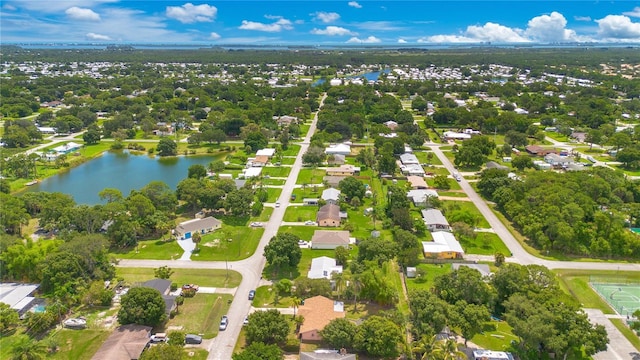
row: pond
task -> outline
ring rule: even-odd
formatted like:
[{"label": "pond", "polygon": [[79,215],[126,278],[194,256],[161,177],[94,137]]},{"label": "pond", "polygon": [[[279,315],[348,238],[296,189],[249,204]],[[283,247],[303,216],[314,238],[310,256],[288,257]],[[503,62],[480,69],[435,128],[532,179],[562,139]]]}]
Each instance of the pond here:
[{"label": "pond", "polygon": [[101,156],[64,172],[46,179],[36,185],[29,187],[27,191],[61,192],[71,195],[78,204],[86,204],[91,205],[101,203],[98,193],[106,188],[115,188],[120,190],[125,197],[131,190],[138,190],[150,182],[156,180],[164,182],[173,189],[183,179],[187,177],[189,167],[197,163],[205,166],[215,160],[223,158],[226,154],[222,155],[183,156],[166,158],[152,157],[145,155],[133,155],[127,152],[106,152]]},{"label": "pond", "polygon": [[[375,81],[379,79],[381,73],[388,74],[390,73],[390,69],[384,69],[382,72],[380,71],[369,72],[357,75],[347,77],[349,78],[347,79],[359,79],[364,77],[367,81]],[[312,83],[312,86],[318,86],[323,84],[327,81],[325,80],[327,79],[321,78]]]}]

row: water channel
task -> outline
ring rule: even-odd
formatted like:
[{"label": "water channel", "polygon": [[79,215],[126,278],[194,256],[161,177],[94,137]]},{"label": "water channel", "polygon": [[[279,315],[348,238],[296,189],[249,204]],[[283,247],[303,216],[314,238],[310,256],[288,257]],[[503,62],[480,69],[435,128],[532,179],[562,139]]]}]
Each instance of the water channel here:
[{"label": "water channel", "polygon": [[98,193],[105,188],[118,188],[125,197],[133,190],[139,189],[146,185],[150,182],[156,180],[164,182],[173,189],[183,179],[187,177],[189,165],[200,164],[205,166],[223,155],[207,155],[197,156],[161,158],[144,155],[134,155],[126,152],[106,152],[101,156],[73,168],[66,172],[50,177],[35,185],[28,188],[28,191],[60,192],[71,195],[78,204],[86,204],[91,205],[101,203]]}]

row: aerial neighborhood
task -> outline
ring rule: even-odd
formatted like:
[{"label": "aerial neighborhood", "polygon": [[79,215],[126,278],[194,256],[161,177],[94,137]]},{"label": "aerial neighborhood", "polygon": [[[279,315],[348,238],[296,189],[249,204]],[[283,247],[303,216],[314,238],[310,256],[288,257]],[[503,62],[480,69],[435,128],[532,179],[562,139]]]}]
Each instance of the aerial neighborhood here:
[{"label": "aerial neighborhood", "polygon": [[116,48],[70,52],[1,46],[0,275],[0,359],[93,359],[100,360],[159,359],[472,359],[476,360],[539,359],[630,359],[640,352],[640,69],[640,53],[633,49],[569,49],[547,53],[545,49],[447,50],[309,50],[168,51],[161,62],[154,51]]}]

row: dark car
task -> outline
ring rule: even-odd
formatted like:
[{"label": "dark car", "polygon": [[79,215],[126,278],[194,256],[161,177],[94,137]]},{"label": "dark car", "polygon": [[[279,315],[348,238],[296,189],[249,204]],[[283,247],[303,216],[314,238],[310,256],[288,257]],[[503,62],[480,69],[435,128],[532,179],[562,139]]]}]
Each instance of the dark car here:
[{"label": "dark car", "polygon": [[202,337],[194,334],[187,334],[185,337],[185,344],[201,344],[202,342]]},{"label": "dark car", "polygon": [[249,300],[253,300],[255,297],[255,290],[250,290],[249,293],[248,298]]}]

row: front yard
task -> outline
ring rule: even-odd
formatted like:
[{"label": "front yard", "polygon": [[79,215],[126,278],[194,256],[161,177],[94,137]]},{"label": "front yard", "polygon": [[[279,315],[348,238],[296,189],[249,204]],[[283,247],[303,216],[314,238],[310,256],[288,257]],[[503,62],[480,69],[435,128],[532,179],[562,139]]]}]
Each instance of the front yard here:
[{"label": "front yard", "polygon": [[201,242],[198,246],[198,250],[193,252],[192,260],[207,261],[234,261],[244,259],[252,255],[255,251],[265,228],[252,228],[245,225],[236,226],[228,225],[223,225],[222,229],[203,236]]},{"label": "front yard", "polygon": [[233,298],[231,295],[223,294],[197,294],[192,298],[186,298],[183,305],[179,306],[178,313],[174,318],[169,320],[166,325],[166,329],[180,329],[180,331],[187,333],[200,334],[207,339],[215,337],[218,333],[218,329],[221,317],[226,314]]},{"label": "front yard", "polygon": [[[231,288],[236,287],[240,284],[242,277],[239,273],[231,270],[227,274],[227,270],[207,269],[196,269],[172,268],[174,274],[168,279],[179,285],[188,284],[196,284],[200,286],[213,287],[222,287]],[[153,268],[138,268],[116,267],[116,275],[123,278],[127,282],[131,284],[143,282],[155,278]]]}]

